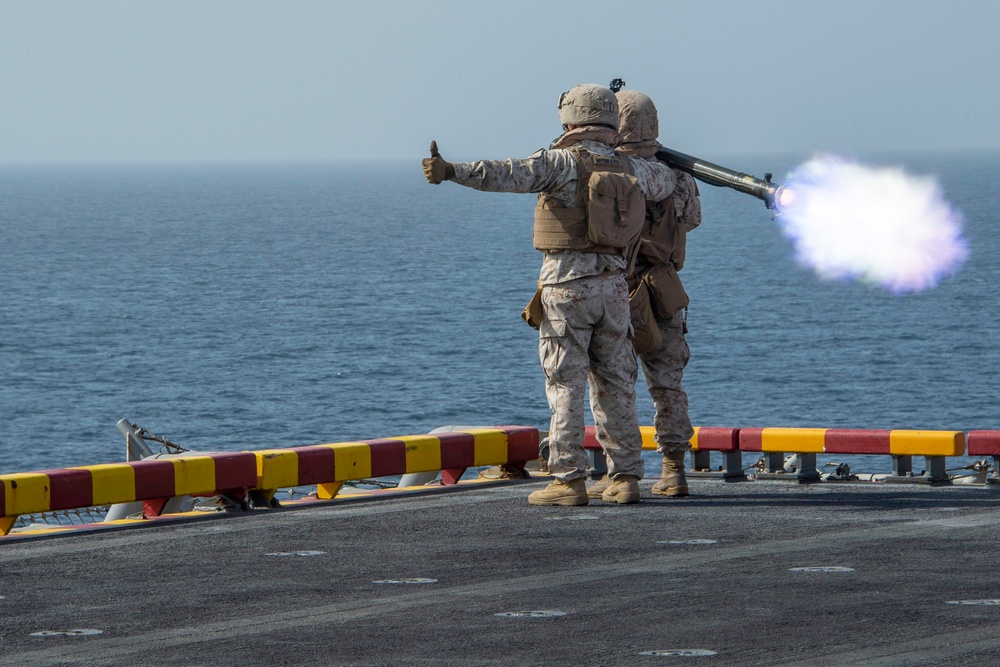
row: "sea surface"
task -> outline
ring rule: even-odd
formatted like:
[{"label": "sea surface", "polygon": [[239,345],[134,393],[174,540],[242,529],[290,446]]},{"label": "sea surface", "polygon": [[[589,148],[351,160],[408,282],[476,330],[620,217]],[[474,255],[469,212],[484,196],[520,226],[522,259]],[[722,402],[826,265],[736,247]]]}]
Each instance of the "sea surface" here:
[{"label": "sea surface", "polygon": [[[450,184],[429,186],[416,159],[405,164],[4,165],[0,176],[0,474],[125,460],[125,441],[114,425],[123,418],[190,449],[236,451],[414,434],[449,424],[524,424],[547,428],[549,415],[537,355],[537,335],[518,316],[533,292],[541,256],[530,246],[532,195],[480,193]],[[760,201],[733,191],[702,185],[704,223],[689,236],[687,265],[681,275],[691,297],[689,342],[694,356],[684,378],[695,425],[932,429],[1000,429],[1000,187],[1000,153],[860,155],[867,164],[905,167],[911,173],[937,176],[947,198],[963,212],[971,256],[961,271],[925,293],[897,296],[866,284],[825,282],[797,263],[792,247]],[[810,155],[703,157],[742,171],[781,176]],[[890,470],[889,457],[858,457],[873,472]],[[653,406],[640,385],[640,420],[651,424]]]}]

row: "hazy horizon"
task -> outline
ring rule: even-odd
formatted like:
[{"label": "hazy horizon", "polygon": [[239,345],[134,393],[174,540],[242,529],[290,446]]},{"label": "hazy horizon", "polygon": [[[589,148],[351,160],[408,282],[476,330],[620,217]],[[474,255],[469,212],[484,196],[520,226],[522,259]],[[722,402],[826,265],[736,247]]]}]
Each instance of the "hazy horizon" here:
[{"label": "hazy horizon", "polygon": [[721,0],[696,3],[642,1],[630,3],[630,16],[591,0],[488,4],[435,0],[417,4],[384,0],[361,3],[292,0],[280,4],[254,0],[124,2],[120,0],[77,2],[0,0],[0,163],[140,163],[401,161],[422,158],[434,138],[448,160],[526,156],[560,134],[555,106],[560,93],[578,83],[606,83],[616,76],[651,96],[660,110],[662,144],[709,159],[716,155],[991,151],[1000,149],[1000,126],[993,115],[1000,102],[994,69],[1000,48],[992,33],[1000,17],[1000,3],[963,0],[945,6],[925,0],[827,3],[776,0],[764,6]]}]

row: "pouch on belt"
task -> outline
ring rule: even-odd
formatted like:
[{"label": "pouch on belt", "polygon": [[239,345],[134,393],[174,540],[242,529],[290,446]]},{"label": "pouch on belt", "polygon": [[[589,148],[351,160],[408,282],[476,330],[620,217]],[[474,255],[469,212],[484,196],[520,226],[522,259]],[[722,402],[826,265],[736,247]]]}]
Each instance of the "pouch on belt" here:
[{"label": "pouch on belt", "polygon": [[662,342],[662,335],[656,322],[650,300],[649,291],[644,281],[638,281],[634,289],[630,289],[629,303],[632,331],[632,342],[637,354],[644,354],[658,348]]},{"label": "pouch on belt", "polygon": [[539,329],[543,318],[542,293],[543,288],[540,284],[534,295],[524,309],[521,314],[522,319],[530,326],[535,329]]},{"label": "pouch on belt", "polygon": [[677,272],[672,264],[662,264],[654,267],[645,272],[642,279],[649,289],[651,299],[657,315],[663,318],[670,318],[681,309],[688,306],[689,298],[684,289]]}]

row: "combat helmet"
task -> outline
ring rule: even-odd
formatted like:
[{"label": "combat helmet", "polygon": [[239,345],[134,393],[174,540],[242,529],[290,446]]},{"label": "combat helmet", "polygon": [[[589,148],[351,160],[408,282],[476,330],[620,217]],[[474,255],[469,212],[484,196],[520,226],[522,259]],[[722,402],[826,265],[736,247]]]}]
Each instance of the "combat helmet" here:
[{"label": "combat helmet", "polygon": [[621,90],[615,94],[620,108],[619,126],[623,144],[636,143],[646,141],[657,140],[659,132],[657,111],[653,102],[647,95],[633,90]]},{"label": "combat helmet", "polygon": [[559,117],[562,125],[602,125],[618,130],[619,116],[618,102],[613,92],[608,88],[594,84],[580,84],[562,94],[559,100]]}]

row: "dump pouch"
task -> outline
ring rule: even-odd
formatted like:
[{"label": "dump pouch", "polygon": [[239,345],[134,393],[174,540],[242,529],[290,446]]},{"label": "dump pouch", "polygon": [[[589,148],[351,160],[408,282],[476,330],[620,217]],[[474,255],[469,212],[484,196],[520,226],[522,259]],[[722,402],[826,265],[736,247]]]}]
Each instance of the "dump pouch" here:
[{"label": "dump pouch", "polygon": [[646,209],[644,196],[636,178],[630,174],[605,171],[593,171],[588,182],[589,195],[587,204],[588,232],[588,240],[595,245],[626,248],[632,245],[638,237],[644,225]]},{"label": "dump pouch", "polygon": [[534,295],[522,311],[521,316],[524,321],[530,326],[535,329],[539,329],[543,318],[542,293],[543,288],[539,286]]},{"label": "dump pouch", "polygon": [[630,291],[629,303],[632,332],[631,340],[637,354],[644,354],[658,348],[662,342],[662,335],[656,322],[650,302],[648,287],[644,281],[639,281],[636,287]]},{"label": "dump pouch", "polygon": [[646,201],[646,217],[645,224],[640,237],[640,252],[646,263],[653,265],[664,264],[671,261],[677,240],[682,228],[677,217],[673,195],[657,202]]},{"label": "dump pouch", "polygon": [[651,299],[657,315],[662,318],[672,317],[677,311],[689,305],[689,298],[684,289],[677,272],[671,263],[654,266],[643,274],[642,282],[648,286]]}]

